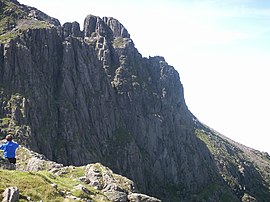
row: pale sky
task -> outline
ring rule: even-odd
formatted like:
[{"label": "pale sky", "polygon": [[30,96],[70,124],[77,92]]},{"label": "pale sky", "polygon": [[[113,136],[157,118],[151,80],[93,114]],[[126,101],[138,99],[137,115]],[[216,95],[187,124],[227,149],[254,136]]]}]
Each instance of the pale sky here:
[{"label": "pale sky", "polygon": [[89,14],[116,18],[126,27],[138,50],[145,57],[158,55],[164,56],[166,61],[178,71],[184,87],[186,103],[194,115],[203,122],[226,136],[247,146],[270,153],[270,146],[269,142],[270,136],[269,128],[270,100],[270,95],[268,90],[270,86],[269,72],[270,62],[270,0],[264,0],[135,0],[78,0],[74,1],[68,0],[19,0],[19,2],[35,7],[53,17],[59,19],[61,23],[77,21],[82,25],[84,18]]}]

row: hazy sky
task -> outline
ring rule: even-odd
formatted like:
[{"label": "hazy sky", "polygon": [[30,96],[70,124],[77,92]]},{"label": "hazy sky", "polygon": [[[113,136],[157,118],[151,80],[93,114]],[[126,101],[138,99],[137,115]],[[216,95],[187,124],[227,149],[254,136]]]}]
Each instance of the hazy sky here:
[{"label": "hazy sky", "polygon": [[128,30],[138,50],[144,57],[159,55],[164,56],[167,62],[176,68],[180,74],[180,78],[184,86],[186,102],[189,108],[201,121],[230,138],[253,148],[270,153],[270,126],[269,122],[270,108],[270,95],[269,91],[270,83],[269,74],[270,62],[270,0],[264,0],[135,0],[78,0],[74,1],[68,0],[19,0],[19,2],[35,7],[55,18],[59,19],[61,23],[77,21],[82,25],[84,18],[89,14],[112,17],[118,19]]}]

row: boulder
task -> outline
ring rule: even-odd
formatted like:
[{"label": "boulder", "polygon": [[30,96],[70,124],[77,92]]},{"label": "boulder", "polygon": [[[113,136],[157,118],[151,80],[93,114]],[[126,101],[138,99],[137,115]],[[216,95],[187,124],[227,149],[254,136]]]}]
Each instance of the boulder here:
[{"label": "boulder", "polygon": [[135,189],[134,182],[125,177],[118,175],[114,173],[108,168],[98,163],[94,164],[90,164],[86,166],[86,178],[89,183],[89,185],[93,186],[100,190],[102,190],[106,192],[112,192],[116,191],[125,193],[129,193],[134,191]]},{"label": "boulder", "polygon": [[2,202],[15,202],[19,200],[19,189],[16,187],[10,187],[6,189],[5,190],[2,195],[3,195],[3,199]]},{"label": "boulder", "polygon": [[70,36],[78,37],[82,37],[82,32],[80,30],[80,26],[78,22],[71,22],[73,23],[67,22],[69,23],[65,23],[63,26],[63,30],[64,38]]},{"label": "boulder", "polygon": [[247,193],[244,193],[244,194],[241,200],[243,202],[257,202],[256,198],[255,198]]},{"label": "boulder", "polygon": [[127,199],[127,194],[123,192],[117,191],[107,191],[109,192],[104,192],[104,195],[112,202],[125,202],[129,201]]},{"label": "boulder", "polygon": [[160,202],[162,201],[158,199],[153,197],[148,196],[143,194],[137,193],[132,193],[128,195],[128,198],[129,202]]}]

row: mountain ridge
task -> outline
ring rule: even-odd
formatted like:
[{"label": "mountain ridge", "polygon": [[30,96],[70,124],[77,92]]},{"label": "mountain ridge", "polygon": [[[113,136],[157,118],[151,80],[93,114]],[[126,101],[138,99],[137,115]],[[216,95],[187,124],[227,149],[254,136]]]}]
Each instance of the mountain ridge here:
[{"label": "mountain ridge", "polygon": [[[138,52],[128,32],[120,22],[113,18],[106,17],[102,18],[91,15],[86,17],[83,31],[80,31],[78,22],[57,24],[53,17],[31,15],[31,8],[22,6],[18,2],[1,0],[4,11],[15,12],[12,28],[4,28],[5,32],[1,32],[0,63],[1,80],[0,107],[1,128],[4,133],[11,132],[23,144],[35,151],[43,154],[49,159],[67,165],[83,165],[89,163],[100,162],[111,169],[132,179],[142,191],[168,201],[211,200],[239,200],[248,194],[262,200],[269,197],[269,169],[269,156],[254,155],[266,162],[264,167],[256,169],[251,162],[245,164],[246,156],[245,151],[238,155],[238,147],[220,137],[206,126],[200,123],[188,109],[184,99],[183,88],[177,71],[160,56],[145,58]],[[22,16],[28,26],[21,28],[18,17]],[[16,14],[18,8],[28,8],[21,15]],[[247,180],[250,176],[258,178],[255,184]],[[247,172],[244,177],[238,169],[246,168]],[[5,26],[7,21],[1,21],[1,27]],[[220,152],[227,158],[221,157]],[[254,190],[254,186],[260,188]]]}]

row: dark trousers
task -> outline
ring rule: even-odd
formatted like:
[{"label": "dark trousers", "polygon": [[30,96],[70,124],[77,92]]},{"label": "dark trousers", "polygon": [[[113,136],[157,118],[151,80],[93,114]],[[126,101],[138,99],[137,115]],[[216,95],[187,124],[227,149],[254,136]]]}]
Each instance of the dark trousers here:
[{"label": "dark trousers", "polygon": [[16,158],[5,158],[8,159],[10,163],[15,164],[16,164]]}]

